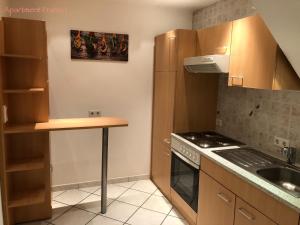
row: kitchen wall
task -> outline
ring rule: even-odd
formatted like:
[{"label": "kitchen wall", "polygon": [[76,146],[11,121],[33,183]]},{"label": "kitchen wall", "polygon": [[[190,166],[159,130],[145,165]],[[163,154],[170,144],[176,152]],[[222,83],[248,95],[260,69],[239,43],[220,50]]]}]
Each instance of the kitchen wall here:
[{"label": "kitchen wall", "polygon": [[[87,117],[89,110],[97,109],[101,110],[104,116],[116,116],[125,118],[129,120],[129,128],[116,128],[110,129],[109,138],[109,178],[127,177],[150,174],[151,125],[154,36],[175,28],[192,28],[192,11],[182,10],[149,5],[135,4],[122,0],[99,0],[79,1],[67,0],[63,1],[57,0],[42,0],[38,1],[32,0],[10,0],[10,7],[48,7],[48,11],[44,13],[16,13],[11,16],[39,19],[47,21],[49,70],[50,100],[51,118],[80,117]],[[83,130],[79,131],[59,131],[51,134],[51,160],[53,167],[53,185],[58,185],[100,180],[101,150],[101,130]],[[76,60],[70,60],[70,29],[78,29],[90,31],[129,33],[129,63]]]},{"label": "kitchen wall", "polygon": [[[274,146],[274,136],[285,138],[291,140],[291,145],[300,149],[300,92],[292,91],[279,91],[261,90],[232,87],[227,87],[227,76],[220,76],[218,103],[218,114],[217,118],[218,122],[217,131],[242,141],[269,153],[274,154],[278,157],[278,148]],[[215,4],[195,12],[193,22],[194,29],[212,26],[228,21],[237,19],[251,15],[255,13],[255,9],[253,9],[250,1],[246,0],[224,0]],[[221,127],[219,122],[222,121]],[[298,161],[300,162],[300,156]]]}]

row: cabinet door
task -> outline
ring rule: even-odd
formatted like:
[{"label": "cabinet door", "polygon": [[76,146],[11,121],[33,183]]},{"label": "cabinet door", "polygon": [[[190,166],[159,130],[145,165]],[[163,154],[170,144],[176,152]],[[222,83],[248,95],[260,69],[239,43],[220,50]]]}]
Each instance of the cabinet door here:
[{"label": "cabinet door", "polygon": [[168,32],[168,33],[158,36],[155,39],[155,71],[162,72],[176,71],[176,39],[175,32]]},{"label": "cabinet door", "polygon": [[203,29],[197,31],[197,40],[198,38],[197,47],[197,55],[202,55],[223,54],[230,54],[231,37],[232,27],[232,22],[227,22],[229,23],[224,23],[220,25]]},{"label": "cabinet door", "polygon": [[222,186],[206,174],[200,171],[200,183],[199,188],[200,186],[199,199],[199,207],[198,214],[197,225],[233,225],[234,219],[235,195],[231,192]]},{"label": "cabinet door", "polygon": [[152,136],[152,150],[151,171],[151,175],[153,180],[164,193],[164,194],[169,195],[170,189],[170,134],[173,129],[173,116],[174,100],[175,84],[175,80],[176,72],[155,72],[154,91],[153,119]]},{"label": "cabinet door", "polygon": [[237,197],[235,216],[235,221],[234,225],[276,225],[276,223],[275,223],[258,211],[250,206],[245,202],[242,200],[238,198]]},{"label": "cabinet door", "polygon": [[230,62],[229,83],[230,86],[241,86],[250,88],[267,89],[272,89],[273,80],[276,64],[276,54],[277,44],[272,35],[263,21],[259,16],[253,16],[234,21],[233,26],[231,50]]}]

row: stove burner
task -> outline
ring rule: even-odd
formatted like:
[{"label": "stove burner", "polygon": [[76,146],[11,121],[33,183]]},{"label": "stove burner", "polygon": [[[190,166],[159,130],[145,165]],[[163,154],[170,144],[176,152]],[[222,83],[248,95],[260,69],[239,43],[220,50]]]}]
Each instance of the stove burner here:
[{"label": "stove burner", "polygon": [[219,147],[236,146],[243,145],[243,143],[237,141],[230,138],[224,136],[215,132],[192,132],[188,133],[184,133],[180,134],[177,135],[181,136],[189,141],[190,141],[195,144],[202,148],[212,148]]}]

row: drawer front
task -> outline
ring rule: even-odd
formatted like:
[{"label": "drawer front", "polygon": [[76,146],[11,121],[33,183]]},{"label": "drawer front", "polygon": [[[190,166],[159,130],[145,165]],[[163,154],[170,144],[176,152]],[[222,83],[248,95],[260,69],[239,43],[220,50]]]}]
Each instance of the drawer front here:
[{"label": "drawer front", "polygon": [[265,215],[270,218],[275,222],[280,225],[298,225],[299,221],[299,215],[296,211],[289,207],[257,188],[253,185],[243,180],[229,171],[218,165],[214,162],[204,157],[201,157],[201,169],[229,190],[233,192],[237,196],[244,200],[254,207],[259,211]]},{"label": "drawer front", "polygon": [[272,221],[261,213],[252,207],[242,200],[238,198],[237,199],[236,204],[235,217],[235,221],[234,225],[278,225]]},{"label": "drawer front", "polygon": [[200,184],[199,205],[197,225],[233,225],[234,218],[235,196],[234,194],[225,188],[205,173],[201,172],[200,175]]}]

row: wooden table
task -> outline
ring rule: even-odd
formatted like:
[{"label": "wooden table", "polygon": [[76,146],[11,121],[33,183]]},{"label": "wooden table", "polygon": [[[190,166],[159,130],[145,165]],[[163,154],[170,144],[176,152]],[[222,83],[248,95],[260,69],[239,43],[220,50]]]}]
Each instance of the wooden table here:
[{"label": "wooden table", "polygon": [[102,164],[101,187],[101,213],[105,215],[107,208],[107,176],[108,154],[108,129],[112,127],[123,127],[128,126],[128,121],[119,118],[107,117],[99,117],[95,118],[83,118],[61,119],[52,119],[47,122],[30,124],[20,125],[9,125],[5,126],[4,133],[26,133],[45,131],[75,130],[80,129],[90,129],[101,128],[103,129],[102,138]]}]

